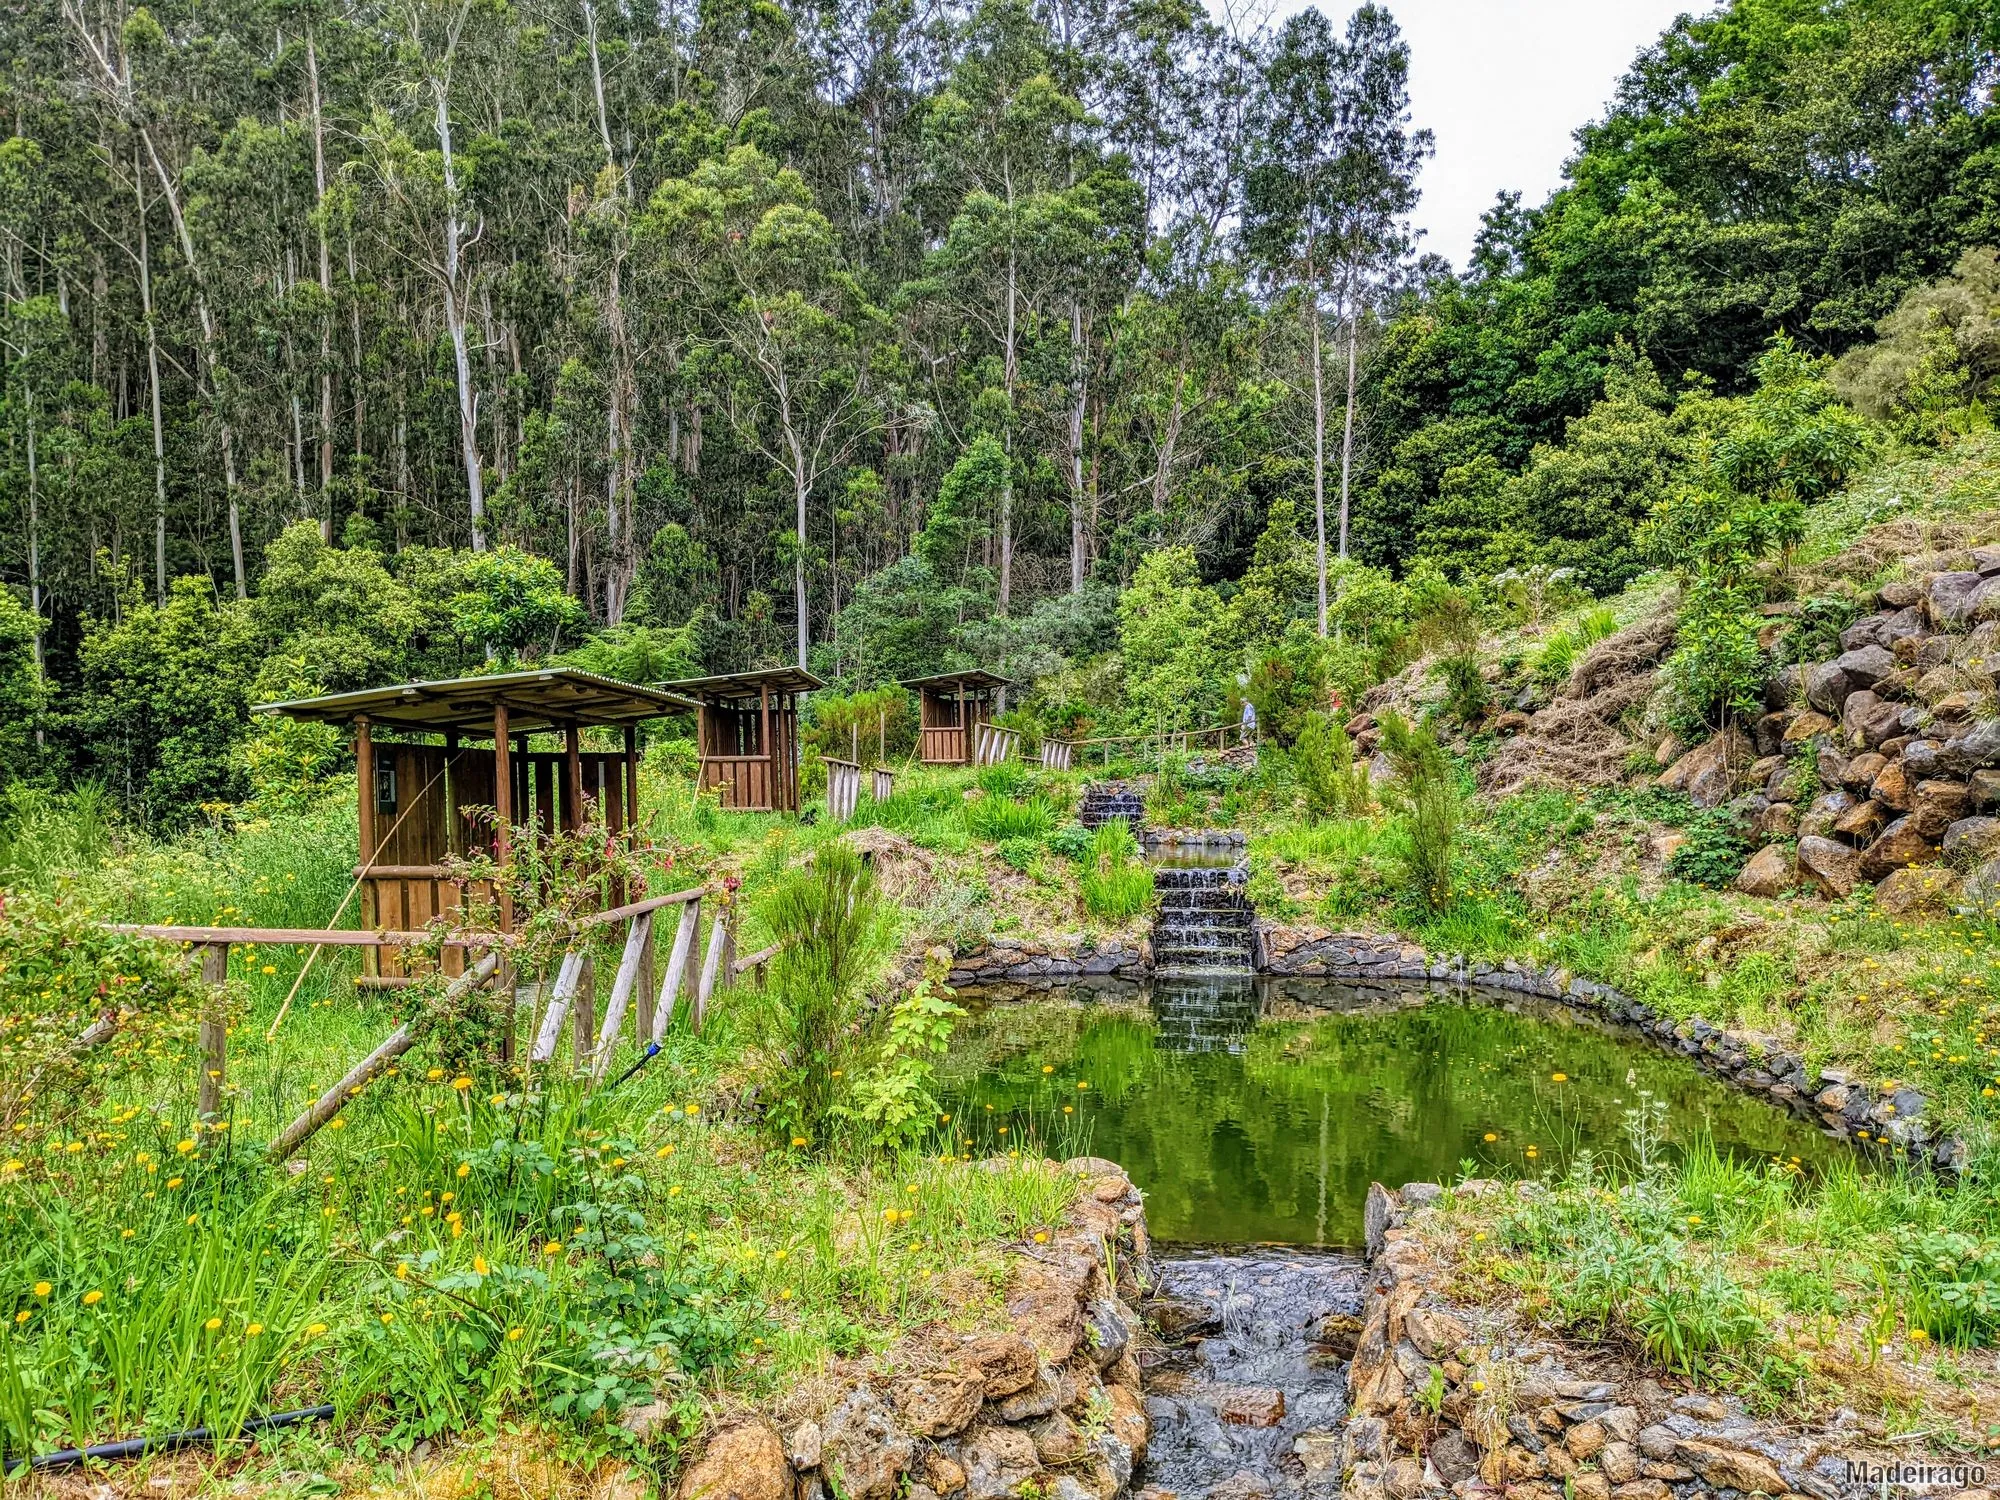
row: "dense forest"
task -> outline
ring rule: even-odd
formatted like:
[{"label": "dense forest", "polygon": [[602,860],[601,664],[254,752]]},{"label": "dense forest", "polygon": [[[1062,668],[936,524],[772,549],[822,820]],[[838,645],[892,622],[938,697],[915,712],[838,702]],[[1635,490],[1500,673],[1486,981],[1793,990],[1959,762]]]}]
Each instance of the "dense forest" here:
[{"label": "dense forest", "polygon": [[1408,227],[1431,142],[1408,117],[1408,46],[1382,6],[1252,28],[1169,0],[632,7],[502,0],[127,6],[120,0],[28,0],[0,16],[9,138],[0,143],[0,424],[0,642],[8,771],[106,780],[140,819],[174,822],[255,782],[256,760],[332,751],[245,743],[249,702],[558,654],[637,679],[800,659],[846,691],[961,663],[1003,668],[1045,722],[1153,725],[1223,710],[1232,683],[1283,674],[1288,631],[1341,641],[1308,675],[1350,685],[1383,671],[1445,589],[1559,575],[1605,593],[1678,553],[1642,523],[1696,482],[1779,516],[1836,483],[1880,432],[1935,442],[1981,407],[1993,272],[1972,250],[2000,239],[2000,126],[1991,107],[2000,14],[1976,0],[1739,0],[1677,23],[1635,61],[1544,205],[1501,196],[1466,267],[1430,257]]}]

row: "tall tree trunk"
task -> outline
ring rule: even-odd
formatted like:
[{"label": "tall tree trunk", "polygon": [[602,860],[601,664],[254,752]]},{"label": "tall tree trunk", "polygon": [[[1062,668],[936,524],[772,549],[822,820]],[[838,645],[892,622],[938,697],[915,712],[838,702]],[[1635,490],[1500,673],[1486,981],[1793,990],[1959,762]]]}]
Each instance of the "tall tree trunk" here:
[{"label": "tall tree trunk", "polygon": [[1073,368],[1068,436],[1071,477],[1071,542],[1070,575],[1071,593],[1083,592],[1087,551],[1084,472],[1084,419],[1086,392],[1084,340],[1080,304],[1072,297],[1071,310],[1071,353]]},{"label": "tall tree trunk", "polygon": [[344,237],[349,291],[351,338],[351,380],[353,396],[353,454],[356,460],[363,458],[365,450],[365,421],[367,389],[363,374],[363,357],[361,306],[358,285],[358,271],[351,229]]},{"label": "tall tree trunk", "polygon": [[459,217],[459,197],[448,107],[448,90],[444,79],[434,77],[435,115],[446,194],[445,233],[445,312],[453,352],[458,401],[463,464],[468,491],[474,552],[487,550],[483,472],[477,424],[477,412],[470,368],[466,324],[468,313],[462,269],[462,230]]},{"label": "tall tree trunk", "polygon": [[1338,538],[1338,555],[1343,561],[1348,557],[1351,466],[1353,447],[1358,335],[1358,318],[1350,301],[1346,401],[1341,462]]},{"label": "tall tree trunk", "polygon": [[1325,406],[1322,347],[1322,323],[1316,281],[1308,279],[1305,302],[1311,326],[1311,367],[1314,408],[1313,474],[1316,528],[1317,594],[1318,633],[1323,637],[1328,634],[1328,587],[1326,507],[1325,502]]},{"label": "tall tree trunk", "polygon": [[808,493],[808,471],[803,450],[794,439],[794,466],[796,543],[795,554],[795,599],[797,615],[798,664],[801,669],[809,668],[810,634],[806,569],[806,548]]},{"label": "tall tree trunk", "polygon": [[333,536],[332,487],[334,468],[334,371],[331,353],[332,291],[330,250],[325,219],[327,186],[322,105],[314,34],[308,29],[306,50],[310,88],[316,198],[315,225],[318,253],[319,282],[323,298],[320,320],[319,359],[319,463],[322,498],[321,528],[323,540],[330,542]]},{"label": "tall tree trunk", "polygon": [[155,546],[156,600],[163,607],[167,591],[166,566],[167,494],[157,329],[150,270],[150,247],[142,176],[135,158],[135,187],[138,204],[139,249],[138,266],[143,321],[145,326],[151,402],[151,422],[155,485]]},{"label": "tall tree trunk", "polygon": [[[34,391],[31,385],[25,389],[28,517],[28,561],[30,592],[30,609],[35,618],[34,658],[38,671],[44,668],[44,653],[40,556],[39,493],[36,412]],[[37,739],[40,744],[41,731],[38,726]]]},{"label": "tall tree trunk", "polygon": [[1003,373],[1008,408],[1006,416],[1005,450],[1007,465],[999,498],[997,614],[1004,619],[1008,616],[1011,596],[1013,544],[1011,517],[1013,498],[1013,478],[1012,459],[1014,436],[1013,402],[1017,369],[1017,349],[1018,270],[1011,228],[1012,198],[1010,181],[1009,189],[1010,235],[1006,296],[1007,305]]}]

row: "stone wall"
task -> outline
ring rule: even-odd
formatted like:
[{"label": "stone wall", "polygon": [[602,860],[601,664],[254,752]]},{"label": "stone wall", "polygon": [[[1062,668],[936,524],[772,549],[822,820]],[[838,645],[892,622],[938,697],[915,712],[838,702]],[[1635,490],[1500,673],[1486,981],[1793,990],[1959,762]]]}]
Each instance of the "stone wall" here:
[{"label": "stone wall", "polygon": [[[1923,1456],[1908,1446],[1876,1448],[1886,1434],[1862,1432],[1849,1411],[1825,1429],[1803,1429],[1751,1418],[1740,1403],[1695,1392],[1674,1394],[1609,1349],[1570,1347],[1517,1325],[1507,1308],[1468,1308],[1443,1299],[1452,1270],[1429,1259],[1404,1224],[1444,1193],[1436,1184],[1411,1184],[1393,1194],[1373,1185],[1366,1212],[1371,1270],[1361,1330],[1348,1370],[1350,1407],[1341,1440],[1343,1494],[1356,1500],[1415,1500],[1421,1496],[1504,1494],[1511,1500],[1689,1500],[1708,1495],[1808,1496],[1821,1500],[1867,1495],[1871,1486],[1848,1479],[1848,1465],[1910,1462]],[[1472,1181],[1454,1191],[1475,1196],[1532,1191],[1537,1185]],[[1918,1492],[1992,1500],[1991,1493],[1947,1481]]]},{"label": "stone wall", "polygon": [[1114,942],[1099,946],[1086,939],[1058,937],[1044,940],[996,936],[983,949],[955,957],[946,982],[955,987],[999,981],[1048,982],[1091,978],[1142,979],[1150,976],[1152,965],[1150,943],[1144,939],[1128,944]]},{"label": "stone wall", "polygon": [[1561,966],[1540,967],[1509,960],[1500,963],[1470,962],[1462,956],[1434,958],[1401,938],[1327,932],[1259,922],[1255,938],[1259,972],[1353,980],[1418,980],[1446,990],[1471,985],[1554,1001],[1634,1028],[1743,1088],[1770,1095],[1834,1132],[1949,1171],[1962,1166],[1967,1152],[1962,1140],[1937,1136],[1925,1117],[1926,1097],[1903,1084],[1869,1083],[1842,1069],[1815,1069],[1771,1035],[1719,1027],[1701,1018],[1676,1022],[1606,984],[1580,978]]},{"label": "stone wall", "polygon": [[[1061,1165],[1084,1184],[1080,1201],[1047,1243],[1015,1246],[1006,1289],[1006,1327],[966,1334],[935,1325],[918,1330],[872,1361],[842,1362],[781,1420],[759,1413],[722,1421],[679,1483],[678,1500],[1012,1500],[1032,1489],[1049,1500],[1115,1500],[1126,1491],[1150,1434],[1131,1343],[1141,1324],[1131,1306],[1147,1278],[1148,1241],[1141,1197],[1119,1166],[1100,1158],[1078,1158]],[[1105,1268],[1115,1262],[1117,1282],[1112,1285]]]}]

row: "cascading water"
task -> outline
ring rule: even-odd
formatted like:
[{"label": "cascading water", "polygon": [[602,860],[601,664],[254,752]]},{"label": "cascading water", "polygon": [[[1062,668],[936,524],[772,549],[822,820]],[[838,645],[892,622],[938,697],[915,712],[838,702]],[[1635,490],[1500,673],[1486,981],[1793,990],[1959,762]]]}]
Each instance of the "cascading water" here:
[{"label": "cascading water", "polygon": [[1144,802],[1141,794],[1122,781],[1109,781],[1090,784],[1084,791],[1078,814],[1078,822],[1087,829],[1094,830],[1103,824],[1121,820],[1127,822],[1136,833],[1144,818]]},{"label": "cascading water", "polygon": [[1169,975],[1201,974],[1246,975],[1252,971],[1252,925],[1254,912],[1244,892],[1248,872],[1244,863],[1199,864],[1179,859],[1155,869],[1155,885],[1160,901],[1151,937],[1155,973]]}]

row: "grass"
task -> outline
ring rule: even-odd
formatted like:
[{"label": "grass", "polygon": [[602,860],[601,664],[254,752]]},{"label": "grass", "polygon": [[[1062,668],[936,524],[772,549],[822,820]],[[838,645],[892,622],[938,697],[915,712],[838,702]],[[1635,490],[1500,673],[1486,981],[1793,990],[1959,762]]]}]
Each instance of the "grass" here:
[{"label": "grass", "polygon": [[1129,826],[1124,821],[1111,821],[1095,829],[1077,884],[1084,907],[1094,916],[1115,922],[1134,917],[1150,908],[1154,894],[1153,870],[1139,860],[1137,846]]},{"label": "grass", "polygon": [[[69,1115],[37,1102],[0,1144],[0,1438],[10,1455],[202,1424],[230,1430],[258,1411],[330,1401],[339,1409],[332,1429],[259,1440],[308,1475],[525,1420],[556,1430],[570,1459],[637,1451],[613,1419],[624,1406],[664,1398],[675,1412],[646,1456],[666,1463],[700,1422],[706,1392],[757,1399],[928,1320],[973,1327],[999,1319],[1005,1246],[1054,1225],[1076,1188],[1033,1152],[938,1121],[911,1151],[878,1152],[841,1140],[816,1155],[772,1143],[736,1105],[765,1069],[768,1035],[759,995],[725,991],[700,1036],[677,1024],[660,1056],[623,1087],[588,1094],[564,1062],[532,1071],[462,1063],[428,1045],[351,1103],[286,1171],[267,1166],[258,1145],[399,1021],[402,995],[354,990],[351,967],[321,959],[274,1039],[264,1038],[306,955],[240,947],[231,956],[239,1013],[231,1034],[226,1118],[213,1130],[194,1124],[191,1037],[171,1030]],[[168,843],[101,821],[86,798],[21,804],[0,830],[0,849],[51,839],[69,863],[13,871],[110,919],[309,927],[325,925],[348,892],[355,853],[345,788],[301,813],[223,822]],[[733,871],[745,881],[745,905],[840,829],[720,810],[677,779],[647,771],[659,891]],[[876,810],[963,846],[963,776],[918,774]],[[900,932],[926,936],[935,911],[896,907]]]}]

